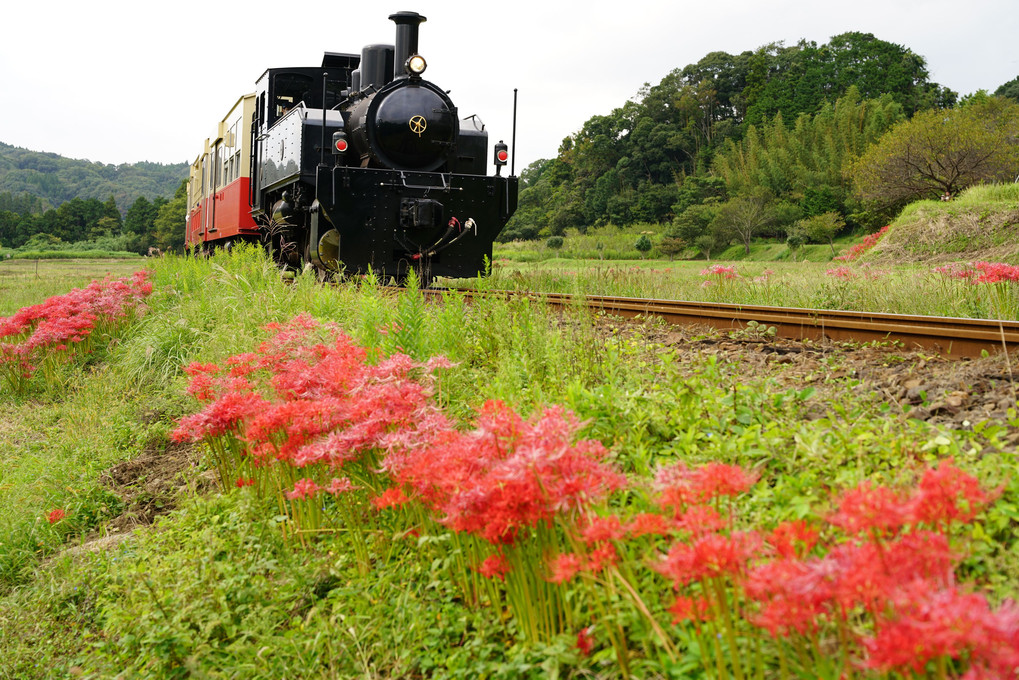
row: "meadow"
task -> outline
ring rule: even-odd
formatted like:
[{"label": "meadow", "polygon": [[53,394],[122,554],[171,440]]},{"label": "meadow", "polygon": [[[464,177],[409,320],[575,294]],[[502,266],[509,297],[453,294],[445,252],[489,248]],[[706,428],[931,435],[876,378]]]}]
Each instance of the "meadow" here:
[{"label": "meadow", "polygon": [[[431,305],[413,288],[399,293],[366,280],[330,288],[303,274],[285,282],[260,252],[241,248],[208,260],[158,258],[131,308],[90,333],[86,352],[39,343],[40,355],[67,357],[0,390],[0,677],[522,678],[1008,677],[1019,656],[1019,554],[1014,410],[953,431],[911,418],[841,368],[839,348],[827,347],[813,384],[790,385],[780,371],[761,377],[699,349],[663,345],[657,324],[623,325],[571,310],[553,315],[531,299],[465,301],[454,293]],[[6,316],[105,276],[105,270],[12,279]],[[155,525],[124,523],[124,517],[162,503]],[[11,346],[35,336],[26,325],[0,339]],[[690,286],[734,280],[697,271]],[[888,363],[925,362],[924,356],[889,352]],[[110,473],[138,459],[132,480]],[[503,288],[498,261],[494,277],[474,285]],[[791,289],[793,272],[771,275]]]},{"label": "meadow", "polygon": [[[627,227],[608,226],[592,227],[583,234],[572,228],[563,237],[495,244],[489,285],[498,288],[564,293],[689,300],[795,307],[1016,320],[1019,308],[1014,284],[1019,256],[1014,216],[1019,202],[1019,184],[973,186],[950,202],[924,200],[912,203],[886,228],[869,235],[840,234],[831,245],[806,244],[792,250],[785,241],[759,239],[746,254],[742,245],[730,246],[712,260],[694,259],[700,255],[690,248],[677,259],[666,259],[657,250],[664,234],[661,225],[638,224]],[[640,238],[648,238],[652,249],[642,254],[635,246]],[[991,274],[979,268],[989,264],[1000,268]]]},{"label": "meadow", "polygon": [[144,266],[143,260],[137,257],[126,259],[121,258],[59,259],[0,259],[0,316],[9,316],[22,307],[37,303],[50,296],[63,294],[73,288],[87,285],[90,281],[108,276],[118,277],[129,275]]},{"label": "meadow", "polygon": [[[674,299],[777,306],[979,318],[1017,319],[1019,303],[1014,286],[983,285],[977,281],[978,276],[958,276],[961,271],[916,265],[897,266],[835,263],[614,261],[608,262],[551,259],[538,263],[518,263],[496,260],[486,285],[509,290],[533,290],[581,295],[585,294],[664,299]],[[455,282],[469,287],[472,282]]]}]

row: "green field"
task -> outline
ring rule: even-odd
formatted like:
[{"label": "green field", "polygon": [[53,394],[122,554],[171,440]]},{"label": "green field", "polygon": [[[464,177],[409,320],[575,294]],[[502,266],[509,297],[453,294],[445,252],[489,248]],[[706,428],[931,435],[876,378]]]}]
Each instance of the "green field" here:
[{"label": "green field", "polygon": [[87,285],[90,281],[108,276],[117,277],[128,275],[144,266],[140,258],[128,259],[0,259],[0,316],[11,315],[21,307],[37,303],[50,296],[62,294],[73,288]]},{"label": "green field", "polygon": [[[154,289],[145,311],[91,339],[93,349],[36,372],[20,391],[0,386],[0,678],[632,678],[961,677],[973,668],[995,676],[1012,657],[1019,592],[1015,393],[1001,358],[972,363],[996,396],[964,423],[936,418],[939,406],[968,388],[966,375],[933,358],[884,348],[788,345],[767,360],[759,338],[674,331],[648,320],[639,326],[581,312],[550,313],[534,300],[484,300],[469,304],[452,294],[430,305],[414,290],[395,292],[368,281],[328,288],[301,274],[288,283],[256,250],[201,261],[166,257],[151,262]],[[89,277],[126,274],[104,264],[1,264],[2,316],[87,283]],[[497,265],[491,288],[587,276],[638,290],[658,278],[701,291],[704,264],[628,263],[574,274]],[[260,394],[259,407],[194,417],[215,402],[192,396]],[[944,647],[895,644],[892,635],[936,628],[952,633]],[[796,289],[802,268],[770,265],[775,288]],[[780,589],[817,573],[816,599]],[[288,448],[322,444],[316,459],[297,465]],[[871,381],[878,373],[907,394],[897,399]],[[740,280],[753,281],[758,265],[741,265]],[[904,288],[921,274],[896,270]],[[931,307],[967,300],[953,292]],[[193,436],[170,438],[182,421]]]}]

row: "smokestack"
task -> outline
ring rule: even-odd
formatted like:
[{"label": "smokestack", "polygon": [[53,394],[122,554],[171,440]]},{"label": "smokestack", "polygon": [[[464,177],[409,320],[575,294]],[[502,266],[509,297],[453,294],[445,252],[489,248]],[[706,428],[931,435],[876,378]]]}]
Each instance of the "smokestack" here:
[{"label": "smokestack", "polygon": [[395,44],[394,79],[408,77],[405,67],[406,62],[409,57],[418,53],[418,44],[419,24],[426,21],[425,17],[415,12],[399,12],[388,17],[397,24]]}]

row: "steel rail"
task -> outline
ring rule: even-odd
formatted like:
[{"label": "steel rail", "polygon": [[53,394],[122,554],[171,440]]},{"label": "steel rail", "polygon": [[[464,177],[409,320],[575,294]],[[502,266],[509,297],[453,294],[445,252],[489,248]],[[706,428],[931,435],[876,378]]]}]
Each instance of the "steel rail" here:
[{"label": "steel rail", "polygon": [[576,296],[566,294],[500,290],[479,292],[471,289],[452,289],[467,296],[488,295],[504,297],[530,297],[558,307],[574,307],[582,304],[592,310],[625,317],[654,316],[676,325],[699,324],[725,330],[745,329],[751,321],[776,329],[776,336],[786,338],[865,343],[884,342],[900,344],[904,349],[920,349],[949,357],[977,357],[983,354],[1019,350],[1019,322],[994,320],[780,307],[706,302],[590,295]]}]

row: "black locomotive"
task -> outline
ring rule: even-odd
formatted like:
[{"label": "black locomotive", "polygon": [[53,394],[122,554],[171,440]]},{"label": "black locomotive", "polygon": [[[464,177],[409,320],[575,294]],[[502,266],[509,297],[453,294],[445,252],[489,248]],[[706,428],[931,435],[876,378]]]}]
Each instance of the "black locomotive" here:
[{"label": "black locomotive", "polygon": [[308,262],[320,270],[362,274],[370,269],[385,279],[402,279],[412,267],[425,282],[436,276],[465,277],[481,273],[495,238],[517,207],[518,178],[500,175],[508,157],[508,148],[502,141],[494,146],[494,174],[487,175],[488,136],[475,117],[460,121],[456,107],[445,91],[422,77],[427,63],[418,52],[418,26],[426,18],[414,12],[399,12],[388,17],[396,23],[396,45],[366,45],[359,54],[326,53],[321,67],[268,69],[258,80],[254,94],[241,97],[190,169],[187,247],[205,249],[243,239],[262,238],[281,262],[294,267]]}]

